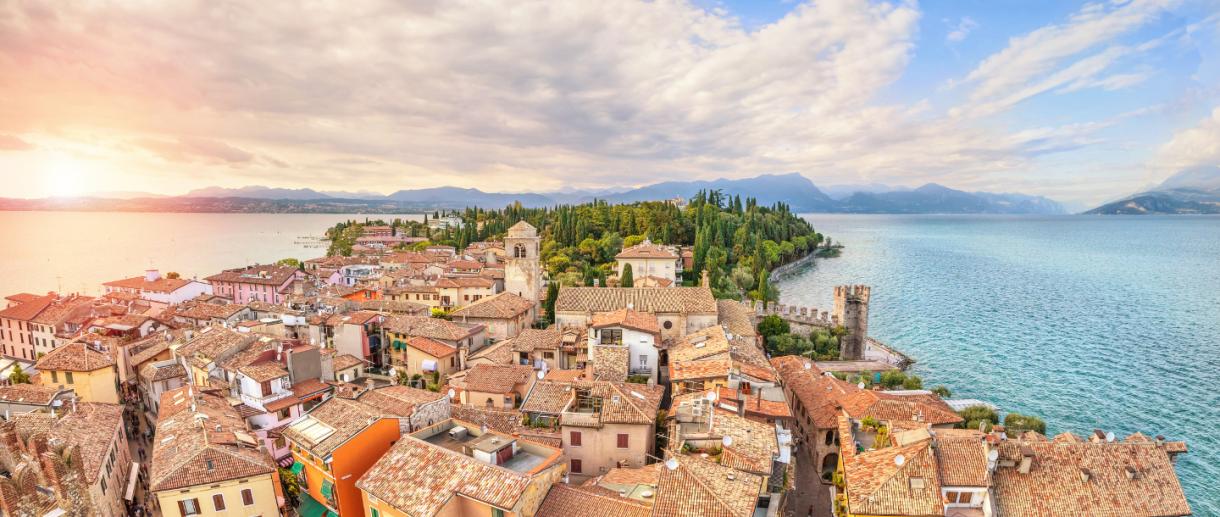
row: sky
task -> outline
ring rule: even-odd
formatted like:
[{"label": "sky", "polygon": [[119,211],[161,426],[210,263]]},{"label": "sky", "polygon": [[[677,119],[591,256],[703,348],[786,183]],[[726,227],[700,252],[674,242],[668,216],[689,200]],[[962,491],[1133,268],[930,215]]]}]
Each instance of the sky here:
[{"label": "sky", "polygon": [[820,185],[881,184],[912,187],[932,182],[963,190],[1039,194],[1082,208],[1145,188],[1188,166],[1220,164],[1220,0],[1138,0],[1089,3],[1031,0],[911,2],[821,1],[435,1],[362,0],[304,2],[0,1],[0,197],[43,197],[131,191],[173,195],[208,186],[265,186],[377,192],[448,185],[506,192],[638,186],[666,180],[736,178],[797,171]]}]

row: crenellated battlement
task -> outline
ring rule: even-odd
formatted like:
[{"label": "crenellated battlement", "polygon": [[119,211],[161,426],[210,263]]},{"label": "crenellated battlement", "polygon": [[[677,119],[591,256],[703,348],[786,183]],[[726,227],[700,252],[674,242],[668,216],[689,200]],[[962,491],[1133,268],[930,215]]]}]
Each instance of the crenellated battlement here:
[{"label": "crenellated battlement", "polygon": [[787,305],[774,302],[752,304],[748,302],[741,303],[758,318],[770,315],[776,315],[791,322],[824,327],[829,327],[836,324],[832,319],[829,311],[821,311],[815,307],[810,307]]}]

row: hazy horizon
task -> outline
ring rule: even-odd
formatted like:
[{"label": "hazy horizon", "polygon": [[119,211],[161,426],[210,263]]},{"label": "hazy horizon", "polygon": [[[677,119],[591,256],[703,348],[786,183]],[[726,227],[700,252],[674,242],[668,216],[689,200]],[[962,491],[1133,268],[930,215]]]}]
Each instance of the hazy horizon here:
[{"label": "hazy horizon", "polygon": [[0,171],[5,197],[35,198],[121,192],[179,195],[198,188],[251,186],[382,193],[445,186],[511,193],[634,187],[665,181],[748,177],[796,172],[823,186],[877,184],[911,188],[932,182],[961,190],[1042,195],[1076,208],[1095,205],[1155,184],[1182,168],[1220,163],[1220,2],[1160,0],[962,4],[833,0],[821,2],[514,2],[488,5],[370,0],[332,5],[161,4],[114,2],[84,5],[5,2],[0,13]]}]

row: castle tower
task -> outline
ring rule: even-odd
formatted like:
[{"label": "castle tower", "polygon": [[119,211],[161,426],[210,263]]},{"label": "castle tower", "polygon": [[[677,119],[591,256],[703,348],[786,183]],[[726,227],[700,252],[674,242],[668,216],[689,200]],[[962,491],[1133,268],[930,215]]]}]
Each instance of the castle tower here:
[{"label": "castle tower", "polygon": [[540,299],[541,277],[541,269],[539,256],[540,248],[540,239],[537,234],[537,229],[525,221],[520,221],[508,229],[505,239],[505,250],[508,257],[505,269],[505,290],[537,304]]},{"label": "castle tower", "polygon": [[845,327],[848,333],[841,338],[840,349],[840,360],[864,360],[868,330],[868,306],[871,293],[871,287],[864,285],[851,285],[849,286],[835,286],[834,291],[834,310],[832,320]]}]

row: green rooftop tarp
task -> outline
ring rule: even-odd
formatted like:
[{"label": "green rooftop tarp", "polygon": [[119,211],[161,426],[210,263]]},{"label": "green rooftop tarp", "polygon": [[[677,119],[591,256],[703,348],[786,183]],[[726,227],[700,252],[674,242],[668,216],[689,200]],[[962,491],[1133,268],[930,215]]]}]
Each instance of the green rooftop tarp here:
[{"label": "green rooftop tarp", "polygon": [[300,503],[297,509],[300,517],[322,517],[330,511],[327,508],[316,500],[306,492],[302,492],[299,497]]},{"label": "green rooftop tarp", "polygon": [[321,488],[321,492],[324,497],[328,499],[333,499],[333,484],[328,480],[324,480]]},{"label": "green rooftop tarp", "polygon": [[300,477],[304,467],[303,463],[298,462],[294,462],[290,469],[295,476]]}]

